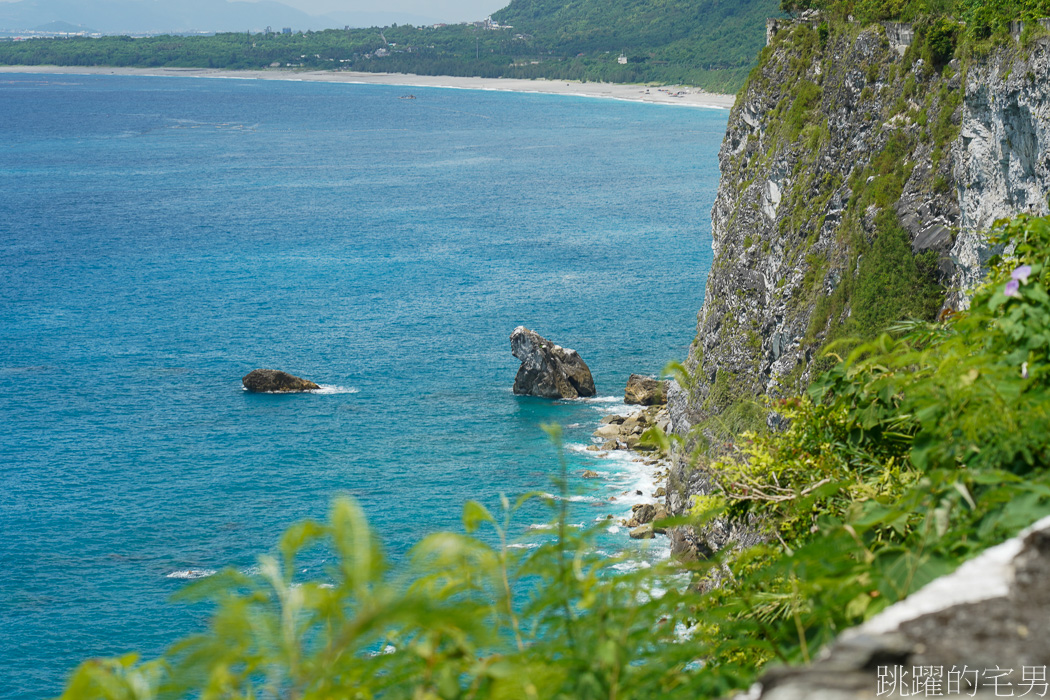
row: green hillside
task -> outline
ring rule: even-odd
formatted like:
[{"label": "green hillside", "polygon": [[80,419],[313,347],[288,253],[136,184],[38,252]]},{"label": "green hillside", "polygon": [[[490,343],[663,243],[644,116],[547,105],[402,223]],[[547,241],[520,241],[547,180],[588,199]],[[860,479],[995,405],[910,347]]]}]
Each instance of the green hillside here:
[{"label": "green hillside", "polygon": [[529,32],[558,52],[584,52],[621,51],[646,54],[652,53],[655,60],[679,61],[691,65],[709,68],[737,68],[752,65],[765,40],[765,19],[779,13],[775,0],[742,0],[738,2],[673,0],[619,0],[615,2],[604,0],[513,0],[509,6],[493,15],[494,20]]},{"label": "green hillside", "polygon": [[742,85],[765,40],[765,18],[779,13],[777,0],[696,0],[619,0],[516,0],[493,16],[501,27],[468,24],[428,27],[400,26],[284,34],[232,33],[202,36],[67,38],[0,41],[0,65],[36,65],[174,67],[261,69],[271,67],[516,78],[543,78],[626,83],[692,84],[711,91],[735,93]]},{"label": "green hillside", "polygon": [[1011,21],[1028,21],[1050,16],[1050,0],[782,0],[781,6],[785,11],[792,12],[814,9],[822,11],[833,18],[842,19],[849,17],[862,24],[878,21],[903,21],[927,24],[932,20],[942,18],[961,24],[969,38],[983,40],[1007,34]]}]

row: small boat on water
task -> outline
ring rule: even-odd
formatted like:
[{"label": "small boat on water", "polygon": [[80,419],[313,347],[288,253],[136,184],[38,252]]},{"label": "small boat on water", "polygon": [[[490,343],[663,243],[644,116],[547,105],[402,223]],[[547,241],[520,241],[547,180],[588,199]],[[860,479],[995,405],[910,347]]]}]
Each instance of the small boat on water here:
[{"label": "small boat on water", "polygon": [[415,95],[409,94],[407,95],[403,95],[398,99],[416,99]]}]

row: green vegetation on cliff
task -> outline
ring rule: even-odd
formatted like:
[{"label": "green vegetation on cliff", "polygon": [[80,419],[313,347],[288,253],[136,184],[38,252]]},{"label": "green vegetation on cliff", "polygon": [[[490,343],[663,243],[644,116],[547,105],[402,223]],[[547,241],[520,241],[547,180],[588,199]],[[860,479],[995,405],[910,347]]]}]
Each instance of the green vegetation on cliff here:
[{"label": "green vegetation on cliff", "polygon": [[[627,83],[655,82],[694,85],[716,92],[737,92],[765,39],[765,18],[777,13],[776,0],[742,0],[735,2],[672,0],[661,2],[634,0],[612,4],[601,0],[516,0],[492,17],[510,28],[486,29],[468,25],[331,30],[298,34],[220,34],[213,36],[114,37],[43,39],[0,43],[0,64],[14,65],[121,66],[156,67],[166,66],[261,70],[275,64],[284,67],[487,77],[567,79]],[[618,62],[622,52],[628,63]]]},{"label": "green vegetation on cliff", "polygon": [[1017,20],[1025,21],[1047,17],[1050,13],[1050,1],[1046,0],[781,0],[780,6],[784,11],[793,13],[803,10],[814,9],[828,12],[839,18],[853,16],[855,20],[863,24],[879,21],[903,21],[908,22],[939,17],[950,17],[966,23],[968,33],[978,38],[985,38],[995,33],[1009,31],[1009,22]]}]

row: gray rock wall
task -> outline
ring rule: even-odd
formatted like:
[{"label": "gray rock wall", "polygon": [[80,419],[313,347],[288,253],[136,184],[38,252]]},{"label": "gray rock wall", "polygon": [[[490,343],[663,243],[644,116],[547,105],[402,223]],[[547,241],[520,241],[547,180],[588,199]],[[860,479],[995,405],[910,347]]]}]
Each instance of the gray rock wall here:
[{"label": "gray rock wall", "polygon": [[[847,219],[873,237],[873,211],[858,211],[850,180],[865,170],[896,130],[916,131],[921,127],[893,112],[900,100],[913,101],[935,87],[939,77],[920,61],[907,71],[920,86],[910,98],[903,97],[904,61],[891,46],[882,28],[876,26],[853,37],[839,37],[825,49],[806,54],[786,38],[793,33],[782,30],[770,48],[771,55],[734,107],[720,154],[722,179],[712,212],[714,263],[708,280],[697,335],[686,366],[696,372],[697,389],[683,414],[694,424],[743,397],[777,396],[789,377],[795,387],[805,384],[810,363],[832,326],[848,317],[849,309],[820,328],[810,329],[813,311],[820,298],[829,296],[844,278],[856,274],[857,260],[841,237]],[[933,144],[921,143],[907,157],[915,166],[898,205],[902,220],[920,249],[935,249],[947,255],[959,208],[953,191],[933,192],[932,184],[938,177],[951,178],[951,160],[943,157],[935,170],[931,165]],[[820,88],[819,100],[808,113],[804,130],[793,140],[781,128],[802,81]],[[891,69],[899,72],[891,82]]]},{"label": "gray rock wall", "polygon": [[[991,253],[981,246],[980,232],[989,228],[995,220],[1025,211],[1042,215],[1048,212],[1046,199],[1050,191],[1050,43],[1038,42],[1027,57],[1022,58],[1004,51],[972,67],[967,74],[961,120],[960,138],[953,144],[954,177],[959,203],[958,235],[950,254],[958,269],[952,284],[957,289],[965,289],[980,280],[982,264]],[[957,306],[966,307],[963,294],[955,294],[953,300]]]},{"label": "gray rock wall", "polygon": [[[899,52],[913,38],[910,27],[879,25],[835,34],[821,47],[809,20],[793,26],[780,21],[770,24],[770,44],[733,109],[720,153],[721,182],[712,211],[713,262],[686,367],[692,372],[692,388],[670,387],[669,406],[673,430],[681,435],[722,422],[744,401],[760,411],[765,399],[798,393],[810,382],[823,345],[855,313],[847,293],[861,270],[863,246],[880,236],[878,195],[887,167],[904,166],[903,187],[890,204],[915,253],[935,251],[939,280],[949,290],[944,305],[957,308],[966,306],[964,290],[976,281],[990,252],[981,248],[979,234],[997,218],[1023,211],[1045,212],[1050,178],[1050,41],[1042,39],[1024,52],[1012,45],[969,65],[965,77],[956,62],[943,71],[925,63],[914,50]],[[680,450],[669,477],[668,507],[677,514],[688,508],[691,494],[704,492],[710,484]],[[938,145],[936,134],[954,129],[959,138]],[[894,142],[908,143],[908,152],[892,152]],[[812,103],[796,104],[808,90]]]}]

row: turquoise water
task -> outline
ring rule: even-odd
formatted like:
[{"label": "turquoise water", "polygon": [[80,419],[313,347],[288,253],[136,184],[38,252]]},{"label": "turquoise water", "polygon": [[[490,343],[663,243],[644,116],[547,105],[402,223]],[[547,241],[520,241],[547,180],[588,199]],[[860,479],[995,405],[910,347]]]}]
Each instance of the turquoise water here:
[{"label": "turquoise water", "polygon": [[[667,361],[685,356],[711,260],[708,217],[717,184],[717,157],[727,113],[560,96],[316,83],[157,78],[7,75],[0,86],[0,501],[0,696],[25,699],[57,694],[71,667],[86,657],[139,649],[151,655],[202,624],[201,612],[167,602],[188,579],[229,565],[248,571],[291,521],[325,515],[332,496],[345,492],[360,500],[395,560],[428,531],[458,527],[462,503],[547,488],[558,464],[540,423],[565,424],[571,470],[597,469],[606,479],[578,482],[574,515],[581,523],[630,510],[622,494],[647,480],[635,462],[597,459],[582,450],[602,413],[618,408],[629,372],[658,372]],[[509,391],[519,362],[510,356],[508,335],[519,323],[581,353],[595,376],[600,399],[560,403],[517,397]],[[241,390],[239,378],[255,367],[277,367],[320,382],[322,393],[295,396],[251,395]],[[613,530],[604,547],[629,546],[625,532]],[[307,562],[305,575],[320,574],[321,562]]]}]

